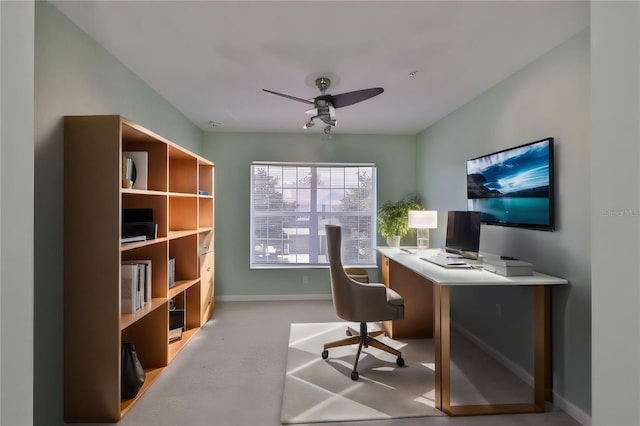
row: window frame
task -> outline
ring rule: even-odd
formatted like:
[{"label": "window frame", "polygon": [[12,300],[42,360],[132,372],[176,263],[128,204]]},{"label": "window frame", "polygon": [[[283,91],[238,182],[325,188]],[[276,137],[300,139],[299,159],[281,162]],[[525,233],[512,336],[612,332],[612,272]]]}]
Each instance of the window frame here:
[{"label": "window frame", "polygon": [[[329,268],[328,258],[326,263],[319,262],[312,253],[308,253],[309,257],[308,262],[270,262],[259,263],[254,260],[256,241],[256,218],[268,216],[280,217],[291,216],[309,217],[308,229],[318,229],[318,223],[323,216],[326,223],[337,223],[334,219],[341,216],[352,216],[361,217],[370,221],[370,230],[369,243],[365,249],[370,251],[367,261],[357,262],[343,261],[346,266],[355,266],[363,268],[377,268],[377,166],[373,163],[308,162],[255,161],[251,163],[250,172],[250,236],[249,257],[250,269],[308,269],[317,268],[324,269]],[[312,169],[309,188],[310,192],[310,206],[309,211],[261,211],[257,216],[254,204],[255,200],[254,185],[255,168],[262,166],[308,168]],[[322,168],[371,168],[371,187],[370,191],[371,205],[370,210],[363,214],[353,214],[358,211],[318,211],[317,198],[318,192],[317,171]],[[319,247],[321,235],[309,231],[309,237],[308,241],[309,247]],[[349,241],[347,234],[343,234],[343,249],[345,241]],[[340,186],[330,188],[348,189],[344,183]]]}]

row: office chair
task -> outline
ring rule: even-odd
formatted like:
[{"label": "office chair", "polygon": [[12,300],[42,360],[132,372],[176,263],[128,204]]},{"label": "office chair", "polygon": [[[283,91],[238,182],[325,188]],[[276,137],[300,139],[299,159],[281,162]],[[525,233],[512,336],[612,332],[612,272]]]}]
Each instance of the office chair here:
[{"label": "office chair", "polygon": [[348,276],[356,281],[363,283],[369,283],[369,279],[367,271],[363,268],[349,267],[350,268],[345,268],[345,271]]},{"label": "office chair", "polygon": [[363,347],[371,346],[397,356],[396,362],[398,366],[404,366],[404,361],[401,352],[373,338],[384,333],[384,331],[368,332],[367,322],[403,319],[404,311],[404,300],[399,294],[380,283],[363,283],[350,278],[342,265],[341,250],[342,228],[337,225],[325,225],[330,269],[330,275],[333,305],[337,316],[346,321],[356,322],[360,323],[360,330],[349,329],[347,333],[350,337],[325,344],[321,355],[323,359],[328,359],[328,349],[343,346],[358,344],[358,348],[351,376],[352,381],[358,380],[359,376],[357,369],[358,361]]}]

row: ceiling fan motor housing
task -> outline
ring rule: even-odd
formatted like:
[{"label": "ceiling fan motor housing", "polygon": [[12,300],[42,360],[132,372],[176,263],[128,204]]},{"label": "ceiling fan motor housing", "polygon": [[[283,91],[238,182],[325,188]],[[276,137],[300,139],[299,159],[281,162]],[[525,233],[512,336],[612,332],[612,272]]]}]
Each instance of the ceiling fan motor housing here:
[{"label": "ceiling fan motor housing", "polygon": [[318,118],[328,125],[325,129],[325,133],[330,132],[332,126],[336,126],[336,120],[335,109],[338,108],[351,105],[360,102],[378,95],[385,90],[381,88],[373,88],[354,91],[335,95],[325,93],[332,83],[329,77],[318,77],[315,81],[317,88],[321,91],[321,95],[311,99],[304,99],[293,96],[280,93],[265,89],[263,91],[304,103],[314,105],[314,109],[307,111],[307,113],[316,114],[309,119],[309,121],[303,126],[305,129],[314,126],[314,119]]}]

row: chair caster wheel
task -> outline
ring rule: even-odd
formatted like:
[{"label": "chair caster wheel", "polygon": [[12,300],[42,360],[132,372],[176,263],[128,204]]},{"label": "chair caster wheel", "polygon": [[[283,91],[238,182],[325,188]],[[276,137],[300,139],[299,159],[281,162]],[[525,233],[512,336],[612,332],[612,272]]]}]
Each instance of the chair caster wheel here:
[{"label": "chair caster wheel", "polygon": [[359,375],[357,371],[353,371],[351,374],[351,379],[355,381],[357,381],[359,379]]},{"label": "chair caster wheel", "polygon": [[329,351],[325,350],[321,353],[322,359],[327,359],[328,357],[328,352]]},{"label": "chair caster wheel", "polygon": [[403,358],[402,357],[398,357],[396,361],[397,365],[400,367],[404,366],[405,364],[405,362]]}]

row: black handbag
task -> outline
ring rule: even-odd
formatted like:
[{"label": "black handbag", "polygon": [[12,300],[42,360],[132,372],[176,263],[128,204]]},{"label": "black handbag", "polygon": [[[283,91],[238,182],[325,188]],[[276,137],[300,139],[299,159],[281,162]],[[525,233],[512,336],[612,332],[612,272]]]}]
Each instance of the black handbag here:
[{"label": "black handbag", "polygon": [[121,399],[130,399],[136,397],[146,378],[146,374],[137,356],[135,346],[131,343],[123,340],[121,347]]}]

